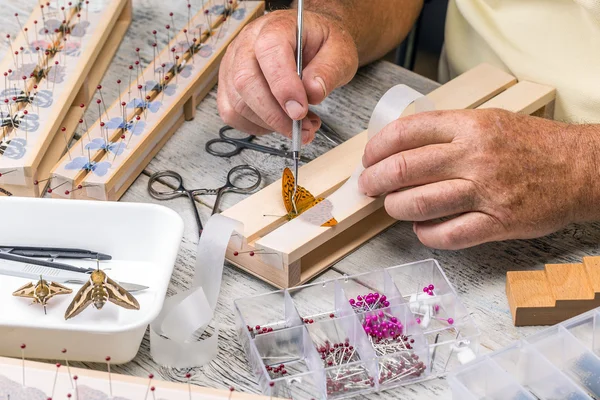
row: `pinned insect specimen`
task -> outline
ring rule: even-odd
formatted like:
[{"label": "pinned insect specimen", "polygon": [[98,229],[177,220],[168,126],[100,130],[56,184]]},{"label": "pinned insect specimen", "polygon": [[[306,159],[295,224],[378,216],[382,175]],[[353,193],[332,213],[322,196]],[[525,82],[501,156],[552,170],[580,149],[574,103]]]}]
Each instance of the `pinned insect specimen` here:
[{"label": "pinned insect specimen", "polygon": [[[301,214],[324,200],[323,198],[316,198],[307,190],[303,187],[297,185],[297,191],[294,197],[294,186],[295,180],[290,168],[285,168],[283,173],[282,182],[282,194],[284,203],[287,213],[287,219],[292,220]],[[337,221],[335,218],[331,218],[320,226],[327,227],[337,225]],[[294,203],[296,207],[294,209]]]},{"label": "pinned insect specimen", "polygon": [[13,292],[13,296],[29,298],[33,299],[33,303],[37,303],[42,305],[44,309],[44,313],[46,314],[46,307],[48,300],[57,295],[68,294],[72,293],[72,289],[55,282],[49,282],[44,280],[41,275],[39,281],[36,283],[30,282]]},{"label": "pinned insect specimen", "polygon": [[105,272],[99,268],[91,273],[89,281],[85,283],[77,293],[65,313],[65,319],[67,320],[79,314],[91,304],[98,310],[102,309],[106,302],[109,301],[123,308],[139,310],[140,306],[137,300],[127,291],[117,283],[107,276]]}]

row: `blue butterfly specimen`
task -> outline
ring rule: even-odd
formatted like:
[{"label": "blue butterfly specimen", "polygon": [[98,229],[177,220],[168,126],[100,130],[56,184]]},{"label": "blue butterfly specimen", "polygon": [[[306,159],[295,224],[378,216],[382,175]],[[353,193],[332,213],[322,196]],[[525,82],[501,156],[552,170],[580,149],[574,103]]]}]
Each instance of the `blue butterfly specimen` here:
[{"label": "blue butterfly specimen", "polygon": [[216,15],[220,15],[224,13],[225,7],[222,5],[215,5],[217,6],[213,6],[210,10],[211,13]]},{"label": "blue butterfly specimen", "polygon": [[232,16],[234,19],[241,20],[245,17],[246,13],[246,9],[244,8],[237,8],[232,14]]},{"label": "blue butterfly specimen", "polygon": [[162,104],[160,101],[149,101],[136,98],[132,99],[127,105],[127,108],[139,108],[146,109],[152,112],[152,113],[156,113],[160,108]]},{"label": "blue butterfly specimen", "polygon": [[124,122],[123,118],[115,117],[110,120],[105,124],[106,128],[111,129],[122,129],[127,131],[136,136],[142,134],[146,125],[145,121],[137,121],[137,123],[134,121]]},{"label": "blue butterfly specimen", "polygon": [[81,156],[83,157],[77,157],[73,159],[64,167],[68,170],[84,170],[93,172],[96,175],[101,177],[105,175],[108,171],[111,165],[109,162],[105,161],[99,162],[89,161],[88,158]]},{"label": "blue butterfly specimen", "polygon": [[[174,95],[175,94],[177,89],[177,85],[174,83],[170,83],[166,86],[162,86],[162,91],[165,95],[170,96]],[[145,88],[148,92],[153,90],[159,86],[159,83],[153,80],[148,80],[150,81],[146,81],[146,83]]]},{"label": "blue butterfly specimen", "polygon": [[101,149],[107,152],[110,152],[116,155],[121,155],[124,151],[126,146],[122,142],[108,143],[102,138],[95,138],[89,143],[85,147],[85,149],[93,150],[97,150]]},{"label": "blue butterfly specimen", "polygon": [[[193,66],[191,64],[187,64],[179,71],[178,75],[180,75],[185,78],[186,78],[190,77],[193,70]],[[173,63],[166,63],[165,68],[166,71],[170,71],[173,66]]]},{"label": "blue butterfly specimen", "polygon": [[213,48],[211,45],[205,44],[207,45],[202,45],[199,50],[198,53],[201,57],[206,58],[210,57],[213,53]]},{"label": "blue butterfly specimen", "polygon": [[26,151],[26,147],[27,141],[23,138],[13,138],[5,142],[0,139],[0,154],[11,159],[21,159],[25,155]]}]

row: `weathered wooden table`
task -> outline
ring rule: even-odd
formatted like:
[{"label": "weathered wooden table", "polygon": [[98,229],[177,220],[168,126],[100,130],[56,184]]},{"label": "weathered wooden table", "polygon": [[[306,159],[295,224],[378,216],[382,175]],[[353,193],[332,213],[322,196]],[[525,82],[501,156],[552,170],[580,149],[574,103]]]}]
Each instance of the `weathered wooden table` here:
[{"label": "weathered wooden table", "polygon": [[[317,280],[333,278],[342,274],[354,274],[428,258],[438,259],[481,331],[481,354],[501,348],[540,328],[515,328],[512,324],[504,289],[506,270],[541,269],[544,263],[579,262],[582,256],[599,254],[600,224],[576,225],[542,239],[488,244],[461,251],[441,251],[429,249],[418,242],[408,221],[399,223],[370,241],[320,276]],[[156,202],[147,194],[148,177],[154,172],[166,169],[177,170],[183,177],[187,187],[217,187],[222,185],[230,168],[245,163],[259,167],[266,185],[279,178],[284,165],[290,165],[290,161],[247,150],[230,159],[213,157],[204,151],[206,141],[218,137],[218,130],[223,124],[217,112],[215,88],[199,106],[195,120],[185,123],[154,159],[121,200],[129,202]],[[314,110],[343,137],[348,138],[366,129],[370,115],[377,101],[386,90],[395,84],[404,83],[423,93],[433,90],[438,84],[387,62],[377,62],[360,70],[350,84],[333,92],[331,96]],[[225,269],[217,314],[220,325],[220,349],[218,358],[208,365],[192,371],[194,384],[220,388],[234,387],[237,391],[258,392],[252,372],[248,366],[234,329],[233,298],[269,292],[274,288],[228,264]],[[141,47],[148,31],[170,22],[168,11],[176,12],[176,24],[186,20],[186,1],[134,0],[134,21],[102,83],[104,95],[110,104],[117,96],[116,80],[123,77],[128,64],[133,60],[135,47]],[[168,294],[172,295],[188,288],[192,278],[197,240],[196,226],[189,203],[182,198],[159,203],[177,211],[185,219],[186,227]],[[114,372],[142,376],[151,372],[161,379],[185,382],[186,370],[164,368],[154,363],[150,355],[147,334],[138,355],[132,362],[111,368]],[[382,393],[378,397],[408,399],[451,398],[450,389],[443,378]],[[0,0],[3,11],[3,25],[7,33],[16,34],[18,26],[11,16],[16,12],[26,16],[38,0]],[[331,145],[318,136],[314,143],[306,147],[306,154],[314,157],[328,150]],[[197,205],[204,222],[210,215],[214,197],[203,197]],[[271,146],[289,145],[289,140],[273,135],[256,141]],[[228,207],[242,199],[242,195],[228,194],[223,200],[223,207]],[[142,60],[147,63],[152,59],[152,49],[147,45],[142,50]],[[106,365],[77,363],[82,367],[104,370]],[[95,115],[89,111],[86,116],[89,123],[93,122]],[[0,51],[7,47],[3,40]]]}]

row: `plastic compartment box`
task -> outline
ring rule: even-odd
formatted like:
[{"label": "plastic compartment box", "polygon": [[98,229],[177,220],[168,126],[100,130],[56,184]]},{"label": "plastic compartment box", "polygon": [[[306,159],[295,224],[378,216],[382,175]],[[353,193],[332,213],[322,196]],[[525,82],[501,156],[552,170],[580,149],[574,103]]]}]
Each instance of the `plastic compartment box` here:
[{"label": "plastic compartment box", "polygon": [[[21,357],[20,344],[26,343],[25,357],[29,358],[48,359],[64,359],[63,348],[68,349],[68,360],[103,362],[108,355],[115,364],[129,362],[137,353],[148,324],[160,314],[183,233],[183,221],[177,213],[163,206],[148,204],[2,197],[0,207],[4,210],[0,240],[1,245],[82,248],[109,254],[113,260],[100,262],[100,266],[114,280],[141,284],[150,287],[144,291],[133,293],[140,305],[140,310],[127,310],[108,302],[101,311],[90,306],[79,315],[69,320],[64,319],[65,310],[81,285],[69,285],[73,290],[73,295],[57,296],[48,301],[47,316],[40,305],[31,305],[32,300],[12,296],[12,292],[24,284],[35,280],[0,275],[0,356]],[[84,260],[59,260],[65,263],[88,268],[96,268],[96,261]]]},{"label": "plastic compartment box", "polygon": [[[580,400],[595,398],[600,398],[600,308],[585,313],[525,338],[506,348],[477,359],[473,362],[456,370],[449,376],[448,381],[453,391],[453,399],[488,399],[501,398],[505,399]],[[497,389],[503,385],[512,389],[502,397],[497,397]],[[479,375],[474,377],[474,370]]]},{"label": "plastic compartment box", "polygon": [[455,366],[475,359],[478,349],[480,332],[467,313],[436,260],[426,260],[361,274],[235,300],[238,332],[248,359],[257,377],[262,391],[267,395],[284,398],[337,399],[386,389],[421,381],[442,375]]}]

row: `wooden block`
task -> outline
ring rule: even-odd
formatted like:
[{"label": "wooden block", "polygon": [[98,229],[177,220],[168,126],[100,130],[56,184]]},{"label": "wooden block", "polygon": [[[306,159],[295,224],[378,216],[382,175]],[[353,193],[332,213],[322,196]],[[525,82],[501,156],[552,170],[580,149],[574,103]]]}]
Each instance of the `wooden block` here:
[{"label": "wooden block", "polygon": [[[284,230],[288,226],[281,194],[281,179],[274,183],[223,212],[227,216],[244,223],[244,234],[250,249],[265,249],[265,253],[272,251],[280,255],[281,265],[262,263],[258,269],[255,262],[232,257],[230,252],[227,260],[274,284],[272,276],[280,276],[282,270],[291,265],[300,265],[300,283],[310,279],[378,233],[396,222],[386,214],[383,208],[383,198],[363,198],[347,207],[343,214],[334,214],[339,223],[330,229],[315,226],[292,231]],[[517,83],[516,79],[502,70],[483,64],[447,83],[427,95],[438,110],[474,108],[482,105]],[[368,136],[366,130],[299,169],[300,184],[316,196],[325,197],[334,192],[347,180],[360,164]],[[414,105],[409,105],[401,116],[409,115],[415,112]],[[296,281],[296,279],[276,279],[279,283]],[[509,100],[507,105],[517,109],[523,106],[513,106]],[[289,287],[276,283],[280,287]],[[278,218],[270,215],[283,216]]]},{"label": "wooden block", "polygon": [[591,257],[583,257],[583,264],[585,268],[589,282],[593,290],[597,297],[600,296],[600,257]]},{"label": "wooden block", "polygon": [[534,271],[507,271],[506,291],[509,305],[515,326],[546,325],[553,325],[594,308],[600,306],[600,257],[585,257],[583,264],[547,264],[544,270]]},{"label": "wooden block", "polygon": [[583,299],[588,300],[594,298],[594,294],[585,271],[583,264],[547,264],[545,267],[546,277],[556,300],[578,300]]}]

